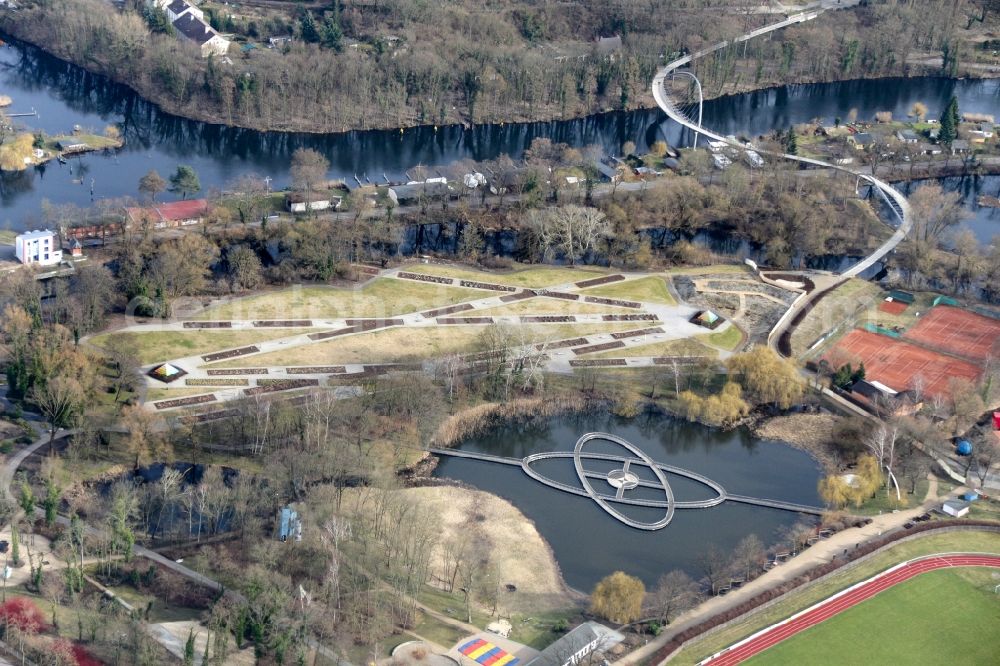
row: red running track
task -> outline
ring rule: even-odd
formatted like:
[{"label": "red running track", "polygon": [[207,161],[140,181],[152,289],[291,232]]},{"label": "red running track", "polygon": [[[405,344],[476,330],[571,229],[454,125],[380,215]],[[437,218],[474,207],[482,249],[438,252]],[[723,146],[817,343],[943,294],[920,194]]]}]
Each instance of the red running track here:
[{"label": "red running track", "polygon": [[1000,556],[980,555],[940,555],[909,562],[881,574],[805,611],[789,620],[766,629],[745,642],[738,644],[715,657],[701,662],[713,666],[726,666],[740,663],[778,643],[868,599],[888,588],[923,573],[943,568],[977,566],[1000,568]]}]

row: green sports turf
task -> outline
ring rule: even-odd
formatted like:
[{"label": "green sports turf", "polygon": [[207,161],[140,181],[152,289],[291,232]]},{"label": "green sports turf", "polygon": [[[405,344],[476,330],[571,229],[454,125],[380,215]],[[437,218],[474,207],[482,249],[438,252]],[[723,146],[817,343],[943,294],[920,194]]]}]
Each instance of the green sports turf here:
[{"label": "green sports turf", "polygon": [[903,582],[848,610],[782,642],[746,662],[755,666],[821,664],[903,664],[909,665],[940,664],[997,664],[1000,653],[1000,596],[993,594],[993,587],[1000,582],[990,576],[995,570],[983,568],[963,568],[932,571]]}]

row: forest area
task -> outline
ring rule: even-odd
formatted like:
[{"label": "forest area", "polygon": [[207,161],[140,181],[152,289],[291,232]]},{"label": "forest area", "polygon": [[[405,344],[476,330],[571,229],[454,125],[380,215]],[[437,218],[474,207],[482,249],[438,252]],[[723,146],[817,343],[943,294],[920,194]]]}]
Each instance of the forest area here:
[{"label": "forest area", "polygon": [[[0,29],[88,69],[128,85],[169,112],[196,119],[266,130],[325,132],[460,123],[470,124],[572,118],[603,111],[653,106],[648,81],[668,59],[774,20],[774,15],[751,13],[759,3],[709,0],[666,0],[558,3],[538,0],[428,3],[416,0],[339,0],[295,7],[263,0],[236,8],[213,2],[200,3],[209,23],[233,41],[227,57],[201,58],[196,45],[177,38],[164,18],[152,15],[141,0],[128,0],[120,11],[99,0],[27,0],[16,13],[0,9]],[[957,76],[978,32],[996,20],[994,2],[932,0],[921,3],[873,0],[854,10],[838,11],[738,49],[728,49],[699,64],[708,97],[782,83],[930,73]],[[907,63],[910,52],[938,54],[942,58],[940,67]]]}]

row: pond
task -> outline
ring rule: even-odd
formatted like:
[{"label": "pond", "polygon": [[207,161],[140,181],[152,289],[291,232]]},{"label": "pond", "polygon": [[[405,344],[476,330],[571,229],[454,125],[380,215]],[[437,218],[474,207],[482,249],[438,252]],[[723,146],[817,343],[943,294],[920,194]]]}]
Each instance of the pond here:
[{"label": "pond", "polygon": [[922,185],[931,182],[938,182],[946,192],[958,192],[969,216],[959,225],[971,230],[982,245],[989,245],[1000,233],[1000,208],[979,205],[978,198],[982,195],[993,197],[1000,197],[1000,175],[975,176],[971,175],[941,178],[930,180],[916,180],[895,185],[908,197]]},{"label": "pond", "polygon": [[[668,526],[656,531],[635,530],[612,517],[591,500],[551,488],[527,476],[519,467],[443,456],[434,476],[455,479],[507,499],[534,522],[542,537],[550,544],[568,586],[588,593],[601,578],[618,569],[641,578],[650,588],[662,574],[678,568],[699,579],[698,558],[713,544],[728,552],[746,535],[755,534],[767,545],[779,543],[785,530],[800,522],[813,523],[814,518],[783,510],[726,502],[708,509],[678,509]],[[459,444],[458,449],[520,459],[531,454],[554,451],[572,451],[577,439],[586,432],[607,432],[623,438],[646,453],[653,461],[699,473],[721,485],[729,493],[820,506],[816,485],[823,474],[820,465],[809,454],[780,442],[755,439],[745,428],[724,431],[657,414],[627,420],[607,413],[557,417],[529,425],[502,427]],[[571,459],[563,458],[539,463],[536,471],[555,481],[578,485]],[[714,494],[701,484],[672,475],[667,476],[678,502],[706,499]],[[664,511],[642,507],[625,507],[623,513],[636,520],[655,521]],[[613,491],[595,479],[594,487],[602,492]],[[503,547],[503,534],[494,535],[496,547]],[[599,464],[587,463],[586,468],[604,471]],[[622,453],[612,448],[607,453]]]}]

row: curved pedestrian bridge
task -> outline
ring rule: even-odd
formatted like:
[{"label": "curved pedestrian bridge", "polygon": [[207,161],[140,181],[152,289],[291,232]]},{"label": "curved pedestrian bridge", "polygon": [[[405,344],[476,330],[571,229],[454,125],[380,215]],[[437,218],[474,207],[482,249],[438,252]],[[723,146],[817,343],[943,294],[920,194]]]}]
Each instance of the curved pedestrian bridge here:
[{"label": "curved pedestrian bridge", "polygon": [[[778,500],[730,494],[719,483],[700,473],[654,461],[645,452],[623,438],[604,432],[591,432],[579,437],[572,451],[539,452],[520,459],[452,449],[427,449],[434,455],[455,457],[520,467],[526,475],[544,485],[563,492],[592,500],[607,514],[629,527],[650,531],[662,529],[670,523],[677,510],[708,509],[727,501],[815,515],[824,514],[825,508]],[[577,485],[548,478],[534,467],[539,461],[572,460],[577,476]],[[714,496],[699,500],[677,500],[668,479],[668,475],[683,477],[709,489]],[[622,512],[628,506],[662,509],[664,514],[656,520],[639,520]],[[586,450],[590,442],[609,443],[621,453],[608,453],[603,450]],[[586,462],[599,462],[608,472],[586,467]],[[629,492],[639,489],[646,491],[639,494]]]}]

